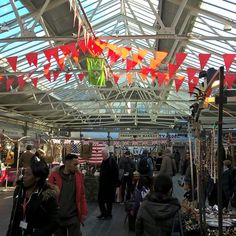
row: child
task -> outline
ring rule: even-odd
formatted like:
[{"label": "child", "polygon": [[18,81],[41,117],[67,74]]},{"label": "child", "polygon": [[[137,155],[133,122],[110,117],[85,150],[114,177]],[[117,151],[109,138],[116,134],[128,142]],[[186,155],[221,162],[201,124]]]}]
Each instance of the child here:
[{"label": "child", "polygon": [[134,191],[132,203],[132,205],[130,205],[130,209],[127,209],[127,213],[129,228],[129,230],[134,231],[135,231],[135,222],[137,213],[141,203],[145,197],[150,191],[149,186],[149,180],[147,176],[140,176],[139,180],[137,182],[136,187]]}]

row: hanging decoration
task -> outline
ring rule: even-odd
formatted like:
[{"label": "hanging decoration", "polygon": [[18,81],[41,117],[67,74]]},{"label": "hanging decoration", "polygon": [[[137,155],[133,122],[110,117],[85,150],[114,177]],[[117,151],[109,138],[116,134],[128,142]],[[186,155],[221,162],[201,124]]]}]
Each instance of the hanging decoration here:
[{"label": "hanging decoration", "polygon": [[[153,81],[158,80],[158,85],[160,86],[167,85],[171,79],[174,79],[176,92],[179,91],[186,77],[175,75],[181,66],[188,54],[183,52],[176,53],[175,58],[175,63],[171,63],[167,64],[168,71],[165,73],[158,68],[168,55],[168,52],[158,51],[153,52],[143,49],[135,50],[134,54],[131,47],[119,47],[116,45],[103,41],[95,36],[87,30],[80,15],[78,3],[74,0],[69,0],[71,10],[74,14],[74,25],[78,24],[77,41],[64,45],[43,50],[43,53],[48,63],[43,65],[44,73],[44,77],[51,83],[51,76],[55,82],[61,73],[62,72],[68,72],[65,75],[65,82],[68,82],[72,76],[69,71],[64,71],[65,61],[66,58],[72,58],[75,64],[79,63],[80,50],[86,57],[90,54],[92,58],[86,58],[86,63],[88,74],[80,73],[77,75],[80,81],[83,81],[85,76],[88,77],[88,80],[91,85],[100,86],[104,86],[106,82],[106,77],[113,74],[114,82],[118,83],[120,75],[110,72],[105,74],[105,59],[108,59],[111,64],[120,60],[126,67],[126,76],[128,85],[132,83],[136,72],[144,82],[150,75]],[[212,55],[204,52],[198,55],[199,63],[199,68],[187,68],[189,91],[191,95],[194,89],[197,85],[199,80],[195,75],[199,70],[203,70]],[[25,57],[28,62],[29,66],[34,65],[38,70],[38,52],[30,52],[25,55]],[[236,57],[236,54],[223,54],[226,71],[229,72],[229,70]],[[17,65],[18,55],[5,58],[15,73],[17,70]],[[232,88],[235,78],[235,74],[226,73],[225,78],[225,82],[228,87]],[[25,84],[24,76],[30,72],[23,73],[18,78],[18,84],[20,89],[23,89]],[[50,71],[51,60],[56,61],[60,69],[55,71]],[[149,65],[147,66],[141,64],[148,54]],[[10,79],[5,86],[8,92],[12,84]],[[32,78],[32,82],[35,87],[37,87],[38,78]],[[83,37],[80,37],[81,33],[83,33]],[[149,58],[152,53],[153,58]],[[101,54],[103,58],[100,58]],[[134,72],[133,70],[138,70]]]},{"label": "hanging decoration", "polygon": [[86,61],[87,62],[88,78],[89,83],[93,85],[105,86],[105,78],[104,63],[104,59],[98,58],[87,58]]}]

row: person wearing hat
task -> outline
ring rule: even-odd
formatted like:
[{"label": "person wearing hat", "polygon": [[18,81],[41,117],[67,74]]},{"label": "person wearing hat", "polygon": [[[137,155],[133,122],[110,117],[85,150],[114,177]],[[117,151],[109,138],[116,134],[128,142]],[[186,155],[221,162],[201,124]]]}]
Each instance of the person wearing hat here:
[{"label": "person wearing hat", "polygon": [[28,167],[24,168],[23,172],[23,177],[17,181],[17,185],[14,192],[13,199],[13,206],[11,215],[10,222],[7,233],[7,236],[19,236],[17,235],[27,236],[31,235],[32,236],[51,236],[56,229],[59,223],[58,207],[57,200],[57,189],[51,185],[49,185],[46,181],[49,173],[49,169],[47,165],[44,160],[40,160],[37,156],[33,156],[30,160]]},{"label": "person wearing hat", "polygon": [[49,177],[49,183],[56,185],[59,189],[59,194],[58,198],[59,204],[59,213],[60,221],[59,226],[57,230],[54,234],[56,236],[67,236],[82,235],[80,228],[80,224],[83,224],[88,212],[84,186],[84,178],[82,173],[80,173],[77,167],[78,165],[78,159],[77,155],[73,154],[69,154],[64,157],[64,165],[59,167],[54,168],[54,169]]}]

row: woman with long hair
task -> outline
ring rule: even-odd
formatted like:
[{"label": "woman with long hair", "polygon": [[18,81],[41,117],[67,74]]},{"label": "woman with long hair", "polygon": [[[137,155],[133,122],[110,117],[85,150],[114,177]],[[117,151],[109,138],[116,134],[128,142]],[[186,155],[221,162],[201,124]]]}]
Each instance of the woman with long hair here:
[{"label": "woman with long hair", "polygon": [[49,172],[49,168],[44,160],[40,159],[36,156],[33,156],[30,161],[30,165],[23,170],[23,175],[22,179],[18,180],[16,188],[14,192],[13,201],[13,206],[7,236],[15,236],[19,235],[28,236],[51,236],[57,227],[59,220],[58,215],[57,194],[57,190],[46,182]]}]

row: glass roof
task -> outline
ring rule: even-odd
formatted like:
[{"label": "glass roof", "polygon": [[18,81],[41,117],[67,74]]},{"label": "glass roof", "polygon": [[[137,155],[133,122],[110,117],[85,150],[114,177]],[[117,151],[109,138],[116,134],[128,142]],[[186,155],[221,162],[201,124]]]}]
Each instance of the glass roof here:
[{"label": "glass roof", "polygon": [[[119,72],[121,76],[117,86],[111,78],[112,89],[95,87],[89,84],[86,78],[82,82],[77,78],[77,73],[86,69],[75,63],[67,58],[65,70],[61,73],[56,81],[48,81],[44,76],[43,67],[47,64],[43,50],[59,45],[56,40],[34,40],[34,37],[51,36],[54,23],[49,21],[44,13],[37,19],[37,11],[25,5],[25,1],[2,0],[0,4],[1,15],[0,20],[0,39],[15,38],[19,39],[12,42],[0,41],[0,66],[3,70],[3,74],[10,76],[15,73],[7,63],[6,58],[10,56],[18,56],[17,74],[25,74],[28,87],[24,89],[28,95],[33,93],[38,103],[43,102],[45,97],[49,99],[55,98],[56,107],[51,100],[52,109],[57,109],[59,105],[56,101],[60,101],[63,109],[70,109],[70,113],[77,115],[83,120],[90,120],[91,115],[109,114],[115,122],[118,114],[119,119],[128,114],[137,115],[148,114],[151,120],[157,121],[160,115],[173,116],[177,115],[186,116],[190,114],[188,101],[192,99],[189,95],[186,69],[189,67],[200,68],[198,56],[199,53],[210,53],[211,57],[208,62],[206,69],[212,67],[217,69],[224,64],[222,55],[226,53],[235,53],[236,42],[234,38],[236,33],[236,3],[232,1],[214,0],[216,1],[202,0],[198,6],[195,1],[190,1],[185,5],[177,5],[174,0],[168,0],[159,5],[159,1],[153,0],[128,0],[124,1],[106,0],[89,1],[85,0],[80,1],[82,8],[77,4],[86,26],[90,24],[96,37],[105,38],[111,36],[110,39],[104,40],[119,47],[132,47],[131,54],[135,54],[141,49],[147,49],[148,53],[142,62],[131,72],[135,72],[134,83],[128,84],[126,74],[126,63],[120,59],[115,63],[111,64],[107,57],[107,50],[103,55],[111,69],[114,73]],[[148,76],[147,80],[143,80],[138,73],[142,66],[150,66],[150,60],[154,57],[156,50],[167,51],[169,55],[164,63],[160,66],[160,70],[168,73],[168,63],[175,63],[175,53],[182,51],[188,53],[186,58],[176,74],[186,76],[186,78],[179,92],[175,92],[175,84],[172,79],[171,86],[165,86],[159,87],[157,83],[153,84],[152,77]],[[28,65],[24,55],[30,52],[38,52],[38,67]],[[59,68],[55,60],[51,60],[50,70],[54,71]],[[38,78],[37,92],[31,82],[31,78]],[[73,75],[69,81],[65,83],[65,72],[69,72]],[[232,73],[236,71],[236,63],[229,68]],[[30,41],[21,40],[20,37],[32,37]],[[46,120],[51,114],[45,114],[41,118]],[[185,36],[185,39],[176,39],[175,36]],[[176,22],[170,22],[170,13]],[[168,35],[163,40],[160,35]],[[59,57],[62,57],[62,51],[59,50]],[[32,5],[36,4],[36,1],[31,0]],[[81,113],[87,117],[81,118]],[[19,92],[16,87],[14,93]],[[39,98],[40,91],[44,91]],[[139,88],[144,88],[143,92]]]}]

